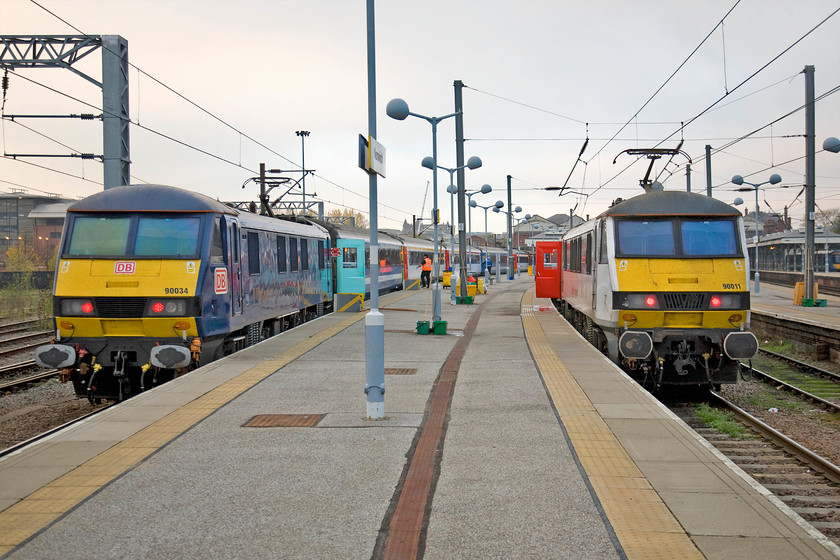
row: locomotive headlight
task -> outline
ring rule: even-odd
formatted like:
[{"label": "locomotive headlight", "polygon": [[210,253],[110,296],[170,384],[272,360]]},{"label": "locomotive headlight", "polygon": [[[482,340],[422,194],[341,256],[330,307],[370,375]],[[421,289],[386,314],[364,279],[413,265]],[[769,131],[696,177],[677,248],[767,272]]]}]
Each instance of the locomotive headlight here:
[{"label": "locomotive headlight", "polygon": [[60,309],[61,315],[68,316],[93,316],[94,308],[92,301],[89,299],[61,299]]},{"label": "locomotive headlight", "polygon": [[657,296],[654,294],[640,294],[627,294],[624,302],[623,307],[630,309],[659,309],[659,302]]},{"label": "locomotive headlight", "polygon": [[712,294],[709,300],[709,309],[714,310],[724,310],[737,309],[741,308],[741,297],[737,294]]},{"label": "locomotive headlight", "polygon": [[146,316],[157,317],[180,316],[186,315],[187,304],[185,300],[177,299],[163,299],[159,300],[150,300],[147,305]]}]

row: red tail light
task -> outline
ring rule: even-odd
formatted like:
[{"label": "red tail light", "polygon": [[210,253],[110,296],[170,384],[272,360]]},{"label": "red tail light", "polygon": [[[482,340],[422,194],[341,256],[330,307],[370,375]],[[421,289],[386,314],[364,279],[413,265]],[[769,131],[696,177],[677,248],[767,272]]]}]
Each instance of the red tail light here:
[{"label": "red tail light", "polygon": [[722,302],[720,297],[716,296],[712,296],[710,300],[710,305],[713,307],[720,307]]},{"label": "red tail light", "polygon": [[658,306],[658,302],[656,296],[652,295],[648,295],[645,299],[645,305],[652,308]]}]

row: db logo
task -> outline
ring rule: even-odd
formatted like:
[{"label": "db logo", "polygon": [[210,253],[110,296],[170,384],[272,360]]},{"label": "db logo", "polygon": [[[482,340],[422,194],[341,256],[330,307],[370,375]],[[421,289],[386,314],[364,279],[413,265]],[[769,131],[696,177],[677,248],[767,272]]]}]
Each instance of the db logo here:
[{"label": "db logo", "polygon": [[228,289],[228,285],[227,272],[226,268],[218,268],[214,270],[214,276],[215,280],[214,285],[216,294],[221,294],[226,293]]},{"label": "db logo", "polygon": [[135,270],[136,263],[132,261],[117,261],[115,264],[115,268],[114,270],[115,274],[134,274]]}]

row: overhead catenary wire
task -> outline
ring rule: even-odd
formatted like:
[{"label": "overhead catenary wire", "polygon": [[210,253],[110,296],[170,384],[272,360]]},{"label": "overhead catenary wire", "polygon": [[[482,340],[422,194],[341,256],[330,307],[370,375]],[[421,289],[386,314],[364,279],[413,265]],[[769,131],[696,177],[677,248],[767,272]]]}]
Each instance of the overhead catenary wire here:
[{"label": "overhead catenary wire", "polygon": [[[708,112],[721,101],[747,83],[807,37],[840,11],[840,8],[838,8],[799,38],[743,80],[731,90],[727,92],[702,111],[685,122],[685,124],[670,134],[653,147],[661,146],[676,134]],[[625,168],[598,187],[593,193],[610,183],[623,173],[628,168]]]},{"label": "overhead catenary wire", "polygon": [[[135,69],[138,73],[145,76],[199,110],[240,135],[298,168],[302,166],[231,124],[212,112],[187,97],[136,65],[130,62],[129,66]],[[231,160],[202,149],[158,131],[140,124],[139,115],[135,122],[130,120],[132,125],[140,128],[213,158],[255,174],[258,172]],[[85,37],[92,37],[71,23],[35,0],[29,0],[35,5]],[[318,177],[331,185],[367,200],[368,196],[356,192],[314,172],[313,177]],[[391,209],[409,215],[406,211],[391,207]],[[92,107],[89,103],[77,100]],[[53,88],[47,88],[62,94]],[[103,44],[102,48],[107,49]],[[118,116],[110,114],[108,116]]]}]

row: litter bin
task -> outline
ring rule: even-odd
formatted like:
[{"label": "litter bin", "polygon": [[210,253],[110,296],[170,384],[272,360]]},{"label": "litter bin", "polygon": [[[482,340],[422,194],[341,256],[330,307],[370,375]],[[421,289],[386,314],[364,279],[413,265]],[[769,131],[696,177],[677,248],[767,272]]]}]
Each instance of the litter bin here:
[{"label": "litter bin", "polygon": [[[473,282],[467,281],[467,293],[469,297],[475,297],[477,288],[476,283],[477,282]],[[460,280],[457,280],[456,285],[456,293],[460,296]]]},{"label": "litter bin", "polygon": [[444,271],[443,274],[443,287],[451,287],[451,280],[452,272],[450,271]]}]

